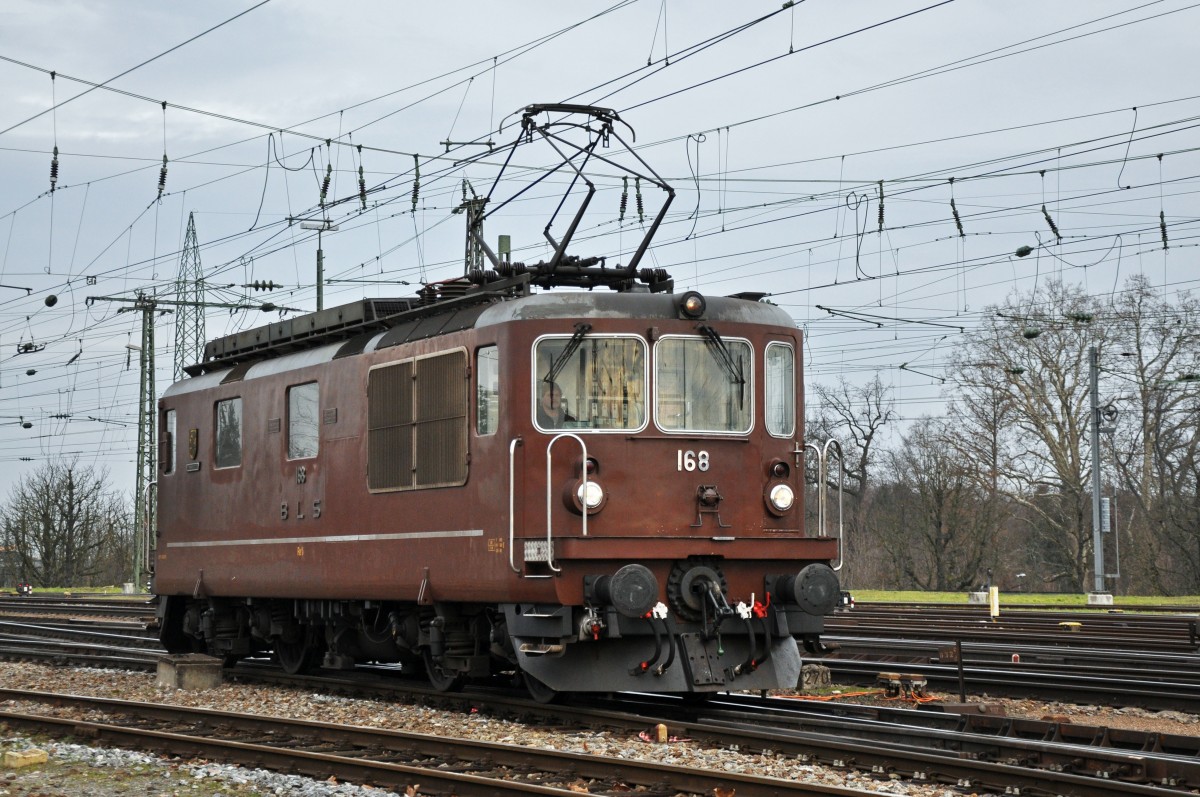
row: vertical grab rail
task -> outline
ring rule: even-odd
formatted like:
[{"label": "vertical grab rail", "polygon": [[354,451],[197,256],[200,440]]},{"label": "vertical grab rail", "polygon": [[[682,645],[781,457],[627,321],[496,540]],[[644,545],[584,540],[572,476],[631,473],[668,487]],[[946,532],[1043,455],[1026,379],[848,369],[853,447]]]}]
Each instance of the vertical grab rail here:
[{"label": "vertical grab rail", "polygon": [[509,528],[508,543],[510,568],[516,573],[521,573],[521,569],[516,566],[514,560],[515,532],[515,516],[514,509],[515,499],[514,464],[516,448],[522,445],[522,439],[518,437],[510,440],[509,453],[509,487],[508,502]]},{"label": "vertical grab rail", "polygon": [[805,444],[805,450],[811,449],[816,453],[818,470],[816,482],[818,489],[818,528],[819,536],[827,536],[825,532],[825,506],[826,502],[825,481],[825,459],[824,452],[817,444],[810,442]]},{"label": "vertical grab rail", "polygon": [[[831,445],[835,447],[837,452],[839,467],[838,496],[839,500],[838,541],[838,561],[836,566],[831,566],[834,571],[840,571],[844,564],[846,542],[843,522],[844,486],[844,458],[841,446],[836,438],[830,438],[824,445],[822,452],[822,467],[828,463],[828,453]],[[824,491],[825,485],[823,481],[822,490]]]},{"label": "vertical grab rail", "polygon": [[[155,478],[146,484],[144,498],[143,537],[140,541],[142,548],[141,552],[142,561],[138,563],[144,573],[148,576],[154,575],[154,553],[157,547],[152,544],[156,536],[157,528],[157,493],[158,483]],[[153,503],[151,499],[151,491],[154,495]],[[140,582],[140,578],[136,579]]]},{"label": "vertical grab rail", "polygon": [[551,480],[552,448],[560,439],[569,438],[579,443],[582,451],[582,465],[581,469],[583,498],[582,503],[582,535],[587,537],[588,508],[586,499],[588,494],[587,488],[588,480],[587,466],[588,456],[585,441],[575,433],[565,432],[557,435],[548,442],[546,453],[546,521],[547,543],[547,565],[552,572],[560,572],[560,568],[556,567],[553,562],[552,531],[552,484]]}]

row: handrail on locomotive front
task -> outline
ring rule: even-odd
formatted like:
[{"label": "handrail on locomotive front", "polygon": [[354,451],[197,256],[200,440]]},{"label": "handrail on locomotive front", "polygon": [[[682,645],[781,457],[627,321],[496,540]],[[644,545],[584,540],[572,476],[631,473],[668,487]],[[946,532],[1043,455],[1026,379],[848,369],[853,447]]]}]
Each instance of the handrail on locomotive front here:
[{"label": "handrail on locomotive front", "polygon": [[546,452],[546,523],[547,545],[547,566],[553,572],[560,572],[560,568],[556,567],[553,562],[552,521],[552,448],[560,439],[569,438],[579,443],[582,451],[581,469],[582,487],[581,500],[582,536],[586,537],[588,532],[587,528],[589,509],[587,503],[588,489],[588,456],[586,444],[579,435],[569,432],[563,432],[551,439],[547,445]]},{"label": "handrail on locomotive front", "polygon": [[805,450],[811,448],[817,455],[818,472],[817,476],[818,494],[818,525],[820,536],[828,536],[826,530],[827,508],[827,468],[829,449],[832,444],[836,449],[839,466],[838,496],[839,500],[838,543],[838,556],[837,565],[831,567],[835,571],[841,570],[844,564],[845,539],[843,506],[844,502],[844,459],[841,446],[836,438],[829,438],[823,447],[811,442],[805,444]]},{"label": "handrail on locomotive front", "polygon": [[[563,438],[570,438],[579,443],[582,451],[581,481],[582,497],[581,501],[582,527],[582,535],[586,537],[588,533],[587,527],[589,510],[586,503],[588,479],[588,457],[586,444],[582,438],[574,433],[566,432],[557,435],[548,442],[546,450],[546,564],[551,571],[556,573],[561,572],[561,568],[555,566],[553,559],[552,512],[552,448],[557,441]],[[509,563],[513,572],[519,573],[523,572],[515,563],[515,452],[517,447],[524,445],[522,439],[518,437],[509,442]]]},{"label": "handrail on locomotive front", "polygon": [[523,444],[522,438],[518,437],[510,440],[509,451],[509,483],[508,506],[509,527],[508,544],[510,568],[516,573],[521,573],[521,569],[516,566],[514,560],[515,532],[515,489],[514,485],[515,473],[514,461],[516,448]]},{"label": "handrail on locomotive front", "polygon": [[[841,446],[836,438],[830,438],[824,445],[821,458],[828,463],[828,452],[831,445],[836,446],[839,466],[838,496],[839,501],[838,544],[838,564],[832,568],[835,572],[841,570],[844,564],[845,544],[845,535],[843,522],[844,518],[843,508],[844,496],[844,458]],[[823,480],[822,487],[824,492],[825,485]],[[823,491],[822,499],[823,503],[825,499]]]}]

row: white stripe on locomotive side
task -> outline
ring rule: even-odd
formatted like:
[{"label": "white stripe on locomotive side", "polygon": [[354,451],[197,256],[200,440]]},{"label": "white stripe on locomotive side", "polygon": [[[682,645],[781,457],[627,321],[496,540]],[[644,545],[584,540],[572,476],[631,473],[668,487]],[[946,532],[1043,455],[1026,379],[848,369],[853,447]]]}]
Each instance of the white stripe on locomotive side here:
[{"label": "white stripe on locomotive side", "polygon": [[436,531],[400,533],[302,537],[199,541],[187,542],[168,542],[167,548],[185,548],[250,545],[285,544],[301,544],[321,542],[333,543],[422,539],[480,537],[484,535],[482,529],[468,530]]}]

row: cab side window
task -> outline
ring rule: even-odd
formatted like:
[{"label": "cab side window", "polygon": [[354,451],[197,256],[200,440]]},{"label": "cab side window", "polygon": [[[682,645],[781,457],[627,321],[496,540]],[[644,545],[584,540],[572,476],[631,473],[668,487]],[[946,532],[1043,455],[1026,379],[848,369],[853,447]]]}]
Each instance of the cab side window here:
[{"label": "cab side window", "polygon": [[767,430],[773,437],[789,437],[794,434],[796,417],[795,364],[794,352],[790,345],[774,342],[767,345],[765,360],[765,404],[764,413]]},{"label": "cab side window", "polygon": [[500,409],[500,391],[499,356],[497,347],[493,345],[479,348],[476,354],[476,377],[477,381],[476,398],[476,434],[481,435],[491,435],[497,431]]},{"label": "cab side window", "polygon": [[169,474],[174,472],[177,452],[176,434],[177,430],[177,415],[175,409],[168,409],[163,415],[162,433],[160,439],[159,447],[160,469],[163,474]]},{"label": "cab side window", "polygon": [[288,459],[311,458],[317,456],[319,447],[319,387],[316,381],[304,384],[291,386],[287,389]]},{"label": "cab side window", "polygon": [[226,468],[240,466],[242,461],[242,397],[237,397],[216,402],[215,408],[215,427],[216,431],[215,448],[215,468]]}]

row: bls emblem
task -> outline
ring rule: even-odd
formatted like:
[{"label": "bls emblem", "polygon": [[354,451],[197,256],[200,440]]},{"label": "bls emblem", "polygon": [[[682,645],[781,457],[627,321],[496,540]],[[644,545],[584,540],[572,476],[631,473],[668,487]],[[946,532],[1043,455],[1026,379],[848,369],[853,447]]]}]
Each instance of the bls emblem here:
[{"label": "bls emblem", "polygon": [[188,446],[189,458],[193,461],[197,459],[198,453],[198,429],[194,428],[189,430],[188,441]]}]

